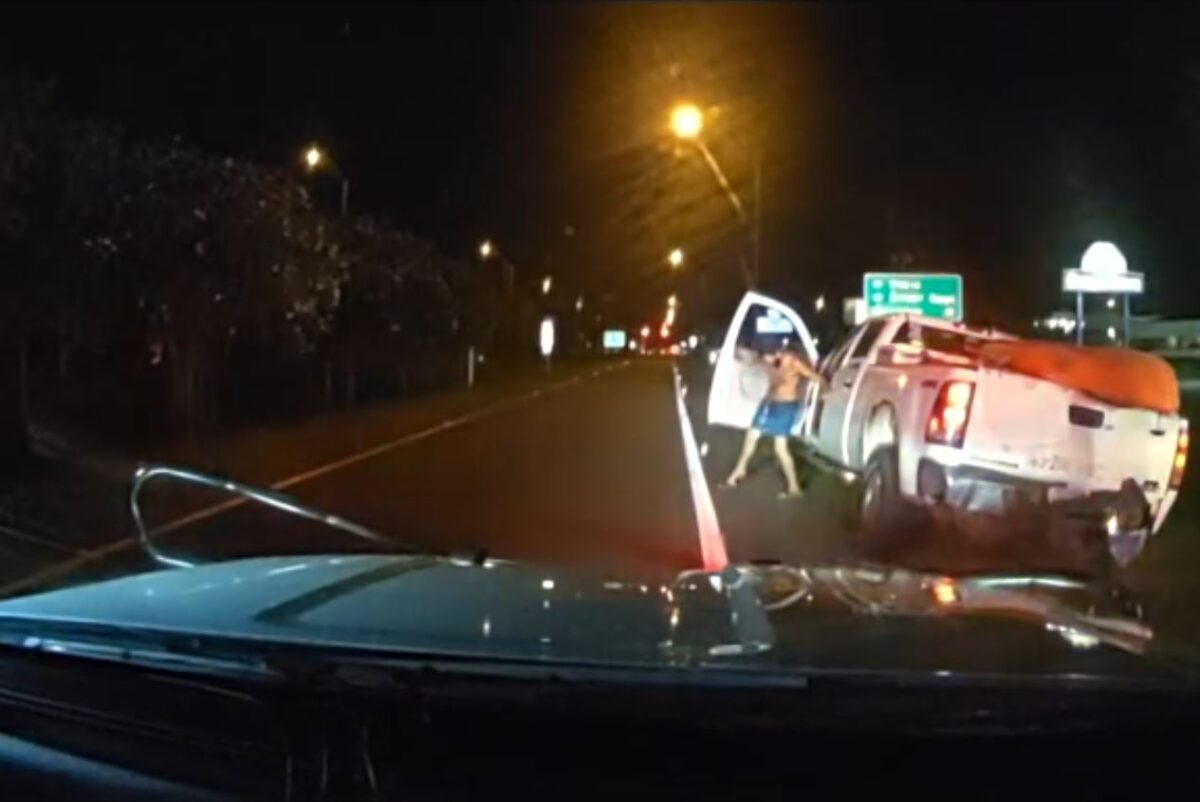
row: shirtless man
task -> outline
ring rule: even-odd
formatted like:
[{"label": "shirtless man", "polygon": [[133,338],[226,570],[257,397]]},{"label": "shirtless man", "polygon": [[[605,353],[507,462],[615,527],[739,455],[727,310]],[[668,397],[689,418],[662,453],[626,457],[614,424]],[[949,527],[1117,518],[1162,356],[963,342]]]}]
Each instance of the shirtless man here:
[{"label": "shirtless man", "polygon": [[797,478],[794,460],[788,446],[788,438],[793,427],[802,414],[803,401],[800,388],[802,379],[823,383],[823,379],[796,350],[793,344],[787,345],[777,353],[763,356],[747,349],[739,349],[739,358],[745,360],[762,360],[767,366],[770,384],[766,398],[762,401],[746,434],[741,454],[734,469],[724,483],[728,486],[736,486],[745,478],[748,465],[760,438],[764,433],[774,438],[775,453],[785,477],[787,487],[785,492],[780,494],[784,499],[802,495]]}]

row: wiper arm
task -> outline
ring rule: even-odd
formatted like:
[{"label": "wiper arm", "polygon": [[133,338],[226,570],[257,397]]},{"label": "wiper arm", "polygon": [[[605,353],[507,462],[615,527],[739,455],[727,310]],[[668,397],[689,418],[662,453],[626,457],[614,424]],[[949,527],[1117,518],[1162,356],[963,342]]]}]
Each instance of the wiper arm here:
[{"label": "wiper arm", "polygon": [[[140,465],[135,473],[130,496],[130,508],[138,533],[139,542],[144,551],[158,563],[174,567],[194,567],[194,562],[164,553],[153,542],[152,536],[166,533],[248,502],[253,501],[296,516],[322,524],[372,542],[394,547],[402,546],[389,537],[362,525],[304,505],[291,497],[273,490],[259,488],[232,480],[196,471],[164,465]],[[151,530],[146,527],[139,497],[146,482],[158,478],[164,478],[211,488],[232,494],[236,497]]]},{"label": "wiper arm", "polygon": [[202,636],[147,631],[119,626],[76,623],[21,617],[7,617],[0,621],[0,647],[152,668],[217,675],[277,680],[287,677],[260,654],[243,648],[233,648]]}]

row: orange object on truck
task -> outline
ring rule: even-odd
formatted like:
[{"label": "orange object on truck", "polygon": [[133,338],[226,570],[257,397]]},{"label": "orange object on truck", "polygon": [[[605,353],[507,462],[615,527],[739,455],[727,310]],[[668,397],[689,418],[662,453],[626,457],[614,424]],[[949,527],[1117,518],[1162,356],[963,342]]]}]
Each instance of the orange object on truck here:
[{"label": "orange object on truck", "polygon": [[1062,343],[1025,340],[989,341],[980,347],[980,358],[987,365],[1049,381],[1078,391],[1115,406],[1144,409],[1175,415],[1180,410],[1180,392],[1176,374],[1168,362],[1155,355],[1123,348],[1084,346]]}]

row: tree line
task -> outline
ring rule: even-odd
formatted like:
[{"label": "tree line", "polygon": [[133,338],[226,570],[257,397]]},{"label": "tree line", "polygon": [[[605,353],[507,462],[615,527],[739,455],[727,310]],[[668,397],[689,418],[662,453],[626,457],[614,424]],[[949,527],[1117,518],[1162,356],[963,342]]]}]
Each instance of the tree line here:
[{"label": "tree line", "polygon": [[459,382],[468,345],[520,352],[501,324],[531,329],[536,310],[505,293],[494,272],[483,271],[476,261],[451,259],[426,240],[376,219],[322,214],[299,174],[234,158],[208,155],[179,140],[139,142],[114,125],[67,118],[56,112],[52,86],[21,80],[0,80],[0,399],[5,443],[14,446],[31,417],[50,413],[96,426],[168,433],[352,404],[366,398],[414,393]]}]

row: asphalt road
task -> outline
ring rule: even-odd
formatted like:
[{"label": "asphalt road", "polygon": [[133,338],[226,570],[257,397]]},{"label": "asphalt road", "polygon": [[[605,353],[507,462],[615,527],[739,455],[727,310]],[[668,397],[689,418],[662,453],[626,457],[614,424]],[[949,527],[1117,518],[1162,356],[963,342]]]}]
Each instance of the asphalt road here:
[{"label": "asphalt road", "polygon": [[[713,537],[731,561],[778,560],[798,564],[870,559],[943,572],[1069,570],[1058,555],[1028,540],[983,544],[968,542],[954,532],[921,530],[884,556],[869,550],[854,532],[855,489],[835,477],[806,470],[804,499],[779,499],[782,480],[765,443],[744,486],[726,490],[717,485],[733,464],[741,434],[705,425],[708,364],[697,359],[614,361],[508,388],[350,414],[343,419],[231,438],[196,452],[199,464],[266,485],[274,484],[304,503],[359,522],[409,546],[592,569],[611,574],[663,577],[702,565],[713,549]],[[123,482],[111,480],[54,494],[56,511],[72,514],[47,527],[15,514],[6,530],[0,517],[0,592],[10,593],[153,568],[130,535]],[[263,553],[339,551],[375,547],[338,532],[254,505],[214,509],[224,496],[184,493],[163,484],[148,494],[147,517],[152,526],[170,526],[157,542],[172,554],[202,561]],[[1137,563],[1118,577],[1146,602],[1152,620],[1200,645],[1200,589],[1191,577],[1200,562],[1200,476],[1192,470],[1174,515]],[[202,515],[188,524],[181,516],[199,510]],[[689,467],[687,437],[696,444]]]},{"label": "asphalt road", "polygon": [[[699,554],[669,367],[666,363],[610,365],[534,396],[484,412],[472,421],[296,484],[287,490],[304,503],[349,518],[418,548],[470,553],[483,549],[493,557],[580,566],[618,572],[673,572],[698,565]],[[257,549],[274,513],[245,508],[206,521],[176,539],[181,547],[242,541]],[[295,543],[300,533],[285,525],[281,531]]]},{"label": "asphalt road", "polygon": [[[257,448],[230,441],[225,448],[200,451],[199,466],[281,488],[300,502],[352,520],[413,548],[469,553],[481,550],[494,557],[589,567],[603,572],[663,576],[700,565],[701,557],[670,362],[611,362],[502,391],[457,398],[440,406],[423,403],[364,413],[371,425],[357,419],[331,431],[299,428],[258,437]],[[154,527],[169,528],[155,540],[170,555],[198,561],[264,553],[336,551],[372,546],[336,531],[252,504],[216,511],[224,496],[177,489],[164,482],[147,488],[146,520]],[[50,533],[34,528],[35,542],[0,537],[8,558],[0,568],[5,593],[152,568],[125,525],[116,524],[126,488],[118,482],[97,482],[90,495],[110,494],[106,524],[74,532],[61,519]],[[199,510],[202,519],[180,527],[181,517]]]}]

